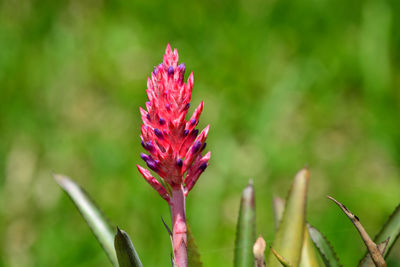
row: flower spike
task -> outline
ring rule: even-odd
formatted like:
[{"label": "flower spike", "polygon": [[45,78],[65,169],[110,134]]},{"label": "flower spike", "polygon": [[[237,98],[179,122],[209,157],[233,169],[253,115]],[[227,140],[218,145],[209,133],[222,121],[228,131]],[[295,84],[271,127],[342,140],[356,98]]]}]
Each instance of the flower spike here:
[{"label": "flower spike", "polygon": [[[190,173],[187,173],[193,164],[198,164],[195,160],[197,157],[202,155],[209,127],[208,125],[199,135],[197,127],[204,105],[202,101],[193,113],[189,120],[185,121],[189,109],[194,79],[192,73],[189,75],[187,83],[184,82],[184,76],[186,68],[184,63],[178,64],[178,53],[176,49],[172,50],[171,46],[168,44],[163,58],[163,62],[155,67],[151,75],[147,82],[147,94],[149,101],[145,104],[146,109],[140,107],[140,112],[143,123],[141,130],[141,140],[142,145],[150,155],[141,156],[149,168],[158,174],[163,181],[170,185],[172,189],[183,187],[188,192],[185,180],[192,180],[185,177]],[[205,157],[202,161],[208,160],[203,164],[208,164],[209,157]],[[148,181],[143,172],[139,170],[145,178]]]},{"label": "flower spike", "polygon": [[149,170],[137,165],[139,171],[146,180],[170,206],[173,229],[172,238],[174,258],[178,267],[187,267],[187,232],[185,212],[185,202],[187,195],[197,181],[203,171],[207,168],[211,153],[210,152],[203,156],[203,152],[206,146],[206,140],[209,129],[209,125],[199,134],[197,127],[204,105],[202,101],[196,109],[188,121],[186,117],[189,110],[194,80],[193,72],[190,74],[186,83],[184,81],[186,67],[184,63],[178,64],[178,52],[168,44],[161,64],[155,67],[147,81],[147,88],[146,92],[149,100],[145,105],[145,109],[140,108],[140,112],[143,123],[141,127],[141,144],[147,152],[140,155],[147,167],[159,175],[160,181],[153,177]]}]

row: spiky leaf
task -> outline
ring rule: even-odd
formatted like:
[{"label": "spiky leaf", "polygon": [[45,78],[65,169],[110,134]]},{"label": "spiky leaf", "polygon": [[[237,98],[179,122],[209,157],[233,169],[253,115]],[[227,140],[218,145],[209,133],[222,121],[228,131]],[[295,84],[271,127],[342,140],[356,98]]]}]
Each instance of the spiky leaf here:
[{"label": "spiky leaf", "polygon": [[307,225],[310,236],[313,242],[321,256],[326,266],[327,267],[340,267],[342,266],[339,261],[335,252],[329,241],[327,239],[319,230],[312,226],[308,225]]},{"label": "spiky leaf", "polygon": [[304,234],[304,238],[302,252],[300,264],[300,267],[319,267],[318,258],[318,257],[315,250],[315,246],[314,246],[309,233],[309,232],[306,225],[305,227]]},{"label": "spiky leaf", "polygon": [[66,176],[58,174],[55,174],[54,177],[57,182],[70,198],[78,209],[81,214],[87,223],[100,244],[102,246],[108,257],[114,266],[118,267],[118,262],[115,251],[114,246],[114,228],[110,225],[105,217],[101,211],[94,203],[88,195],[82,188],[69,178]]},{"label": "spiky leaf", "polygon": [[[318,258],[313,244],[307,229],[305,229],[304,232],[304,238],[301,258],[300,267],[317,267],[319,266],[318,262]],[[285,204],[285,200],[279,197],[274,197],[273,202],[274,214],[276,230],[278,227],[284,211]]]},{"label": "spiky leaf", "polygon": [[253,245],[256,239],[255,218],[255,209],[254,192],[254,188],[251,181],[248,186],[243,190],[240,206],[237,227],[235,247],[234,260],[234,267],[243,267],[254,266],[254,261],[252,249],[253,249]]},{"label": "spiky leaf", "polygon": [[377,267],[386,267],[387,265],[383,257],[383,256],[379,250],[377,245],[370,237],[361,223],[358,217],[351,212],[347,207],[340,202],[330,196],[326,196],[338,205],[338,206],[345,214],[351,221],[356,228],[360,235],[371,256],[373,261]]},{"label": "spiky leaf", "polygon": [[[386,222],[374,240],[376,243],[380,243],[384,242],[386,238],[389,238],[389,240],[386,248],[383,254],[384,257],[387,257],[390,252],[391,249],[395,243],[399,238],[400,234],[400,206],[399,204]],[[366,253],[365,257],[360,262],[359,266],[363,267],[367,267],[368,266],[365,260],[369,253]]]},{"label": "spiky leaf", "polygon": [[[273,243],[273,248],[278,251],[284,258],[294,266],[298,266],[300,262],[302,247],[304,238],[305,220],[306,205],[307,193],[309,177],[309,173],[307,169],[303,169],[297,173],[287,198],[284,212],[275,237]],[[272,267],[280,266],[281,264],[276,258],[270,250],[267,260],[267,266]]]},{"label": "spiky leaf", "polygon": [[142,264],[134,247],[130,239],[128,234],[125,231],[121,230],[117,227],[117,232],[114,239],[114,243],[115,249],[119,264],[119,267],[142,267]]},{"label": "spiky leaf", "polygon": [[[370,253],[367,253],[366,255],[360,263],[360,266],[367,267],[375,267],[375,263],[373,261]],[[378,249],[382,255],[384,254],[387,248],[389,241],[390,238],[389,238],[384,241],[378,244],[377,243]]]},{"label": "spiky leaf", "polygon": [[375,238],[375,243],[380,243],[384,241],[389,237],[390,237],[384,256],[387,256],[394,244],[396,242],[400,235],[400,205],[398,205],[394,212],[391,215],[379,233]]}]

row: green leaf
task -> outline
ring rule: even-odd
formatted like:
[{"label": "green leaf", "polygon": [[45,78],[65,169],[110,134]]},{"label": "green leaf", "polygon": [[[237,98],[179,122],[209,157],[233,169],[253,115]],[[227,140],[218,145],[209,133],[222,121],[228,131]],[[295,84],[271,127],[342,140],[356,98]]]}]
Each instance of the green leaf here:
[{"label": "green leaf", "polygon": [[[318,261],[318,257],[311,239],[307,229],[305,229],[304,232],[304,238],[302,251],[301,258],[300,267],[317,267],[319,266]],[[274,197],[273,202],[274,213],[275,223],[276,229],[278,229],[280,221],[283,215],[285,206],[285,200],[279,197]]]},{"label": "green leaf", "polygon": [[69,178],[63,175],[55,174],[54,177],[57,182],[67,194],[73,202],[87,223],[100,244],[102,246],[108,257],[114,266],[118,267],[118,262],[114,248],[114,232],[113,227],[109,224],[107,220],[101,211],[94,203],[83,189],[73,181]]},{"label": "green leaf", "polygon": [[[385,242],[386,239],[389,238],[389,240],[386,248],[383,254],[384,257],[386,258],[390,252],[391,249],[395,243],[399,238],[400,234],[400,206],[399,204],[386,222],[380,231],[378,235],[374,238],[375,243],[381,243]],[[366,258],[369,254],[368,252],[360,262],[360,266],[364,267],[371,266],[366,263]]]},{"label": "green leaf", "polygon": [[362,240],[367,248],[370,255],[371,255],[372,259],[377,267],[386,267],[387,265],[384,259],[382,254],[379,249],[377,245],[370,237],[361,223],[358,217],[351,212],[347,207],[337,200],[330,196],[326,196],[335,203],[345,214],[351,221],[359,233]]},{"label": "green leaf", "polygon": [[333,248],[329,242],[323,234],[313,226],[307,225],[308,229],[308,231],[313,242],[321,256],[325,264],[325,266],[330,267],[338,267],[342,266],[339,261],[333,249]]},{"label": "green leaf", "polygon": [[195,240],[190,227],[188,223],[187,226],[187,234],[188,244],[187,248],[188,258],[188,266],[195,267],[202,267],[202,263],[200,258],[200,254],[198,250],[198,248],[195,242]]},{"label": "green leaf", "polygon": [[161,215],[161,219],[163,224],[167,231],[170,238],[171,244],[172,246],[173,244],[173,236],[172,232],[167,224],[164,220],[162,216]]},{"label": "green leaf", "polygon": [[[359,265],[359,266],[366,267],[375,267],[375,263],[373,261],[370,253],[367,253],[366,255],[361,261]],[[387,249],[387,248],[389,241],[390,238],[387,238],[386,240],[378,244],[377,245],[378,249],[381,253],[383,255]]]},{"label": "green leaf", "polygon": [[394,212],[391,215],[379,233],[375,238],[375,242],[378,243],[384,242],[389,236],[390,238],[387,247],[387,248],[384,254],[384,257],[388,255],[391,249],[400,236],[400,205],[398,205]]},{"label": "green leaf", "polygon": [[285,206],[285,200],[279,197],[274,197],[273,200],[274,218],[275,222],[275,226],[276,230],[278,229],[280,222],[284,212]]},{"label": "green leaf", "polygon": [[315,248],[311,239],[307,226],[305,226],[304,234],[304,238],[302,252],[301,256],[300,267],[318,267],[320,266],[318,262],[318,257],[316,253]]},{"label": "green leaf", "polygon": [[142,264],[134,247],[130,239],[128,234],[125,231],[121,230],[117,227],[117,233],[115,236],[114,243],[115,249],[119,264],[119,267],[142,267]]},{"label": "green leaf", "polygon": [[250,181],[247,187],[243,191],[240,205],[238,221],[237,226],[235,247],[234,260],[234,267],[245,267],[254,266],[255,263],[253,255],[253,245],[256,239],[255,212],[254,188],[252,182]]},{"label": "green leaf", "polygon": [[[309,177],[309,173],[307,169],[304,169],[297,173],[286,201],[286,206],[273,243],[273,247],[289,262],[294,266],[299,266],[300,261],[304,236],[307,192]],[[270,250],[267,259],[267,266],[272,267],[280,266],[281,264],[276,258]]]},{"label": "green leaf", "polygon": [[282,266],[287,267],[291,267],[291,264],[282,256],[274,249],[271,246],[270,250],[272,253],[276,258]]}]

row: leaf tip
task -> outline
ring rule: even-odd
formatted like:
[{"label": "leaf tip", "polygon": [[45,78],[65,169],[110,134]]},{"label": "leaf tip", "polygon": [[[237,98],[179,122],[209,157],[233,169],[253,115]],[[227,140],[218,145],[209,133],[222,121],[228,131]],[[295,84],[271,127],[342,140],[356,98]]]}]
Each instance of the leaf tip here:
[{"label": "leaf tip", "polygon": [[62,184],[65,176],[60,174],[52,173],[52,175],[55,181],[60,185]]},{"label": "leaf tip", "polygon": [[260,235],[257,239],[253,247],[253,253],[256,258],[259,258],[264,257],[265,247],[266,249],[266,243],[262,236]]},{"label": "leaf tip", "polygon": [[301,171],[303,175],[304,175],[307,180],[311,179],[310,178],[310,174],[309,167],[307,166],[305,166]]},{"label": "leaf tip", "polygon": [[171,239],[172,237],[172,232],[168,225],[167,224],[164,220],[162,216],[161,217],[162,222],[168,233],[170,237]]},{"label": "leaf tip", "polygon": [[253,182],[250,178],[248,185],[244,188],[243,192],[243,196],[247,196],[254,195],[254,189]]},{"label": "leaf tip", "polygon": [[245,202],[249,203],[251,207],[254,207],[255,205],[255,198],[254,187],[252,182],[250,179],[249,183],[244,189],[242,193],[242,198]]},{"label": "leaf tip", "polygon": [[283,266],[288,267],[292,265],[281,255],[271,246],[270,245],[270,249],[273,254],[276,258]]},{"label": "leaf tip", "polygon": [[297,173],[295,177],[295,181],[302,181],[304,180],[307,184],[310,178],[310,173],[308,168],[304,168],[297,172]]},{"label": "leaf tip", "polygon": [[116,226],[117,232],[116,234],[122,234],[122,232],[118,225]]}]

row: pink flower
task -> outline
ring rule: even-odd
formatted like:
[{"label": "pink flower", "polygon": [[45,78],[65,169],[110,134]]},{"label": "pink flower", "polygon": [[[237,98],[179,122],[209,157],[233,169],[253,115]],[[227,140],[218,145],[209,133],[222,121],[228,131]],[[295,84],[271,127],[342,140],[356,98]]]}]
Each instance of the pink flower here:
[{"label": "pink flower", "polygon": [[199,134],[197,127],[204,103],[200,103],[189,120],[185,119],[189,109],[194,79],[191,72],[186,83],[184,81],[185,67],[184,63],[178,64],[178,53],[176,49],[172,50],[168,43],[162,63],[155,67],[147,83],[147,95],[149,100],[146,104],[146,109],[140,108],[143,124],[141,128],[141,144],[147,150],[148,154],[141,153],[141,157],[150,169],[158,174],[161,178],[161,183],[153,177],[149,170],[137,165],[139,171],[150,185],[170,204],[172,191],[182,188],[184,195],[187,196],[188,192],[192,189],[202,172],[207,168],[210,157],[210,152],[202,156],[206,144],[206,140],[209,129],[209,125]]},{"label": "pink flower", "polygon": [[160,180],[155,179],[149,170],[137,165],[139,171],[150,185],[167,201],[170,207],[173,227],[172,240],[174,258],[178,267],[187,267],[187,231],[185,209],[185,203],[186,197],[197,181],[202,172],[207,168],[210,157],[210,152],[203,156],[203,151],[206,145],[206,140],[209,129],[208,125],[200,134],[196,127],[199,122],[199,118],[203,109],[203,102],[200,103],[189,120],[185,119],[189,109],[194,79],[192,72],[189,76],[186,84],[184,81],[185,67],[183,63],[178,66],[178,53],[176,49],[173,51],[168,43],[162,63],[155,67],[147,83],[147,94],[149,100],[146,104],[146,110],[140,108],[143,124],[141,130],[141,144],[147,150],[148,154],[141,153],[141,157],[149,168],[160,176]]}]

